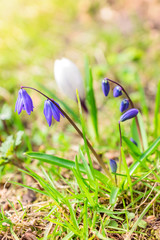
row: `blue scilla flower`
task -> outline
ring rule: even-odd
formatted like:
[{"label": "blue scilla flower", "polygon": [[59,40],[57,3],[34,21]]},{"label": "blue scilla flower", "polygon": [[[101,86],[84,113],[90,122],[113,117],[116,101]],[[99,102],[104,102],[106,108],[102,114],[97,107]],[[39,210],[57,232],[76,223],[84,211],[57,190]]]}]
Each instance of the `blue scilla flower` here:
[{"label": "blue scilla flower", "polygon": [[138,113],[139,112],[138,109],[133,108],[129,110],[123,114],[120,118],[120,122],[123,122],[136,116]]},{"label": "blue scilla flower", "polygon": [[27,91],[21,88],[19,91],[17,101],[16,100],[15,113],[17,110],[18,114],[20,114],[22,110],[26,110],[27,114],[30,115],[33,110],[34,106],[33,108],[33,103],[31,98],[27,92],[25,92]]},{"label": "blue scilla flower", "polygon": [[113,90],[113,95],[114,97],[118,97],[122,95],[122,88],[120,86],[116,86]]},{"label": "blue scilla flower", "polygon": [[102,82],[102,90],[105,96],[108,96],[110,89],[109,81],[107,79],[103,79]]},{"label": "blue scilla flower", "polygon": [[[62,113],[57,107],[51,100],[47,99],[44,104],[44,114],[46,119],[49,126],[50,127],[52,123],[52,115],[54,119],[59,122],[60,120],[60,116],[61,114],[64,118],[64,115]],[[59,106],[59,105],[56,101],[55,103]]]},{"label": "blue scilla flower", "polygon": [[124,99],[121,101],[120,108],[121,113],[122,112],[128,109],[129,105],[129,100],[128,99]]},{"label": "blue scilla flower", "polygon": [[117,169],[117,164],[115,160],[111,159],[110,160],[110,166],[113,173],[116,173]]},{"label": "blue scilla flower", "polygon": [[132,138],[130,138],[131,143],[132,142],[137,146],[138,146],[137,142]]}]

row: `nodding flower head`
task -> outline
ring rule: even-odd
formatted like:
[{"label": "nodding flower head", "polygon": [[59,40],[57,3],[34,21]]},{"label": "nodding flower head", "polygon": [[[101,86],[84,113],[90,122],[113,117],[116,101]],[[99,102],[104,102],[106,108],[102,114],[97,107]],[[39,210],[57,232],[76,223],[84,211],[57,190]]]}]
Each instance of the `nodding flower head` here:
[{"label": "nodding flower head", "polygon": [[22,110],[26,110],[27,114],[30,115],[33,110],[34,106],[33,108],[33,103],[31,98],[27,92],[22,87],[19,91],[17,101],[16,100],[15,113],[17,110],[18,114],[20,114]]},{"label": "nodding flower head", "polygon": [[132,142],[137,146],[138,146],[137,142],[132,138],[130,138],[131,143]]},{"label": "nodding flower head", "polygon": [[[46,119],[49,126],[50,127],[52,123],[52,115],[54,119],[59,122],[60,120],[60,113],[64,118],[64,115],[62,113],[57,107],[51,100],[47,99],[44,104],[44,114]],[[55,103],[59,106],[59,105],[56,101]]]},{"label": "nodding flower head", "polygon": [[117,169],[117,164],[115,160],[111,159],[110,160],[110,166],[113,173],[116,173]]},{"label": "nodding flower head", "polygon": [[77,100],[76,93],[76,88],[78,91],[81,102],[82,101],[85,99],[85,92],[83,83],[82,76],[79,70],[75,64],[73,62],[66,58],[62,58],[61,60],[57,59],[54,64],[54,76],[58,86],[60,89],[62,93],[63,93],[70,98],[76,101]]},{"label": "nodding flower head", "polygon": [[105,96],[108,96],[110,89],[109,81],[106,79],[108,78],[102,80],[102,90]]},{"label": "nodding flower head", "polygon": [[120,105],[120,111],[122,112],[128,109],[129,105],[129,100],[127,99],[123,99]]},{"label": "nodding flower head", "polygon": [[120,86],[116,86],[113,90],[113,95],[114,97],[118,97],[122,95],[122,88]]},{"label": "nodding flower head", "polygon": [[123,114],[120,118],[120,122],[123,122],[136,116],[138,113],[139,112],[138,109],[133,108],[129,110]]}]

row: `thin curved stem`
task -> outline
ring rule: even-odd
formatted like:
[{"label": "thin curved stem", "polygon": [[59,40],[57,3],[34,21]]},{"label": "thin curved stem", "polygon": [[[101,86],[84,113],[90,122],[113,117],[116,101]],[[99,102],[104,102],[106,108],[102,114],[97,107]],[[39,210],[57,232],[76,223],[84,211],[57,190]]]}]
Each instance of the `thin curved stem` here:
[{"label": "thin curved stem", "polygon": [[[117,83],[117,82],[112,80],[108,78],[104,78],[107,80],[121,87],[122,91],[124,92],[128,99],[130,103],[132,108],[136,108],[134,106],[134,104],[126,91],[121,84]],[[135,116],[135,119],[138,133],[142,148],[143,152],[144,150],[143,141],[141,132],[139,122],[137,116]]]},{"label": "thin curved stem", "polygon": [[120,155],[119,168],[119,174],[121,171],[122,157],[121,151],[122,145],[122,136],[121,131],[120,120],[119,123],[119,127],[120,141]]},{"label": "thin curved stem", "polygon": [[[52,99],[46,95],[44,94],[40,91],[34,88],[26,86],[22,86],[21,88],[26,88],[31,89],[39,93],[45,97],[46,98],[53,102],[53,103],[62,113],[70,123],[75,129],[81,137],[83,140],[83,134],[82,132],[75,123],[63,109],[61,109],[61,107]],[[99,155],[97,153],[88,140],[86,138],[87,144],[88,146],[95,157],[100,165],[103,169],[108,177],[113,181],[113,178],[111,174],[107,168],[106,167],[103,161]]]}]

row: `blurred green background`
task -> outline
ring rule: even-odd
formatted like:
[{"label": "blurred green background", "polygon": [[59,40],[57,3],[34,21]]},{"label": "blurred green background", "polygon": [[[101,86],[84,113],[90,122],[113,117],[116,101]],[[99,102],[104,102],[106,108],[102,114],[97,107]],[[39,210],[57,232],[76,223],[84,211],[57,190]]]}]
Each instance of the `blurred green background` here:
[{"label": "blurred green background", "polygon": [[[39,83],[44,85],[60,98],[67,100],[70,107],[77,108],[73,103],[62,95],[57,88],[53,75],[53,66],[54,60],[65,56],[77,64],[84,75],[84,59],[88,55],[93,72],[94,86],[96,93],[96,100],[98,108],[103,110],[102,103],[104,100],[101,91],[101,81],[103,77],[109,77],[122,83],[131,94],[132,98],[143,113],[147,120],[149,112],[152,120],[154,99],[156,91],[156,87],[160,74],[159,64],[160,50],[159,39],[160,41],[160,27],[159,14],[160,6],[159,1],[150,1],[144,0],[128,1],[82,0],[72,1],[74,0],[37,0],[33,1],[15,0],[0,0],[0,102],[1,110],[5,102],[9,105],[13,111],[20,86],[25,85],[40,88]],[[24,112],[20,117],[23,121],[23,125],[34,131],[33,126],[27,126],[38,119],[35,129],[38,128],[45,132],[47,127],[45,122],[43,130],[40,125],[45,121],[43,115],[38,112],[38,108],[42,111],[42,101],[39,95],[32,91],[31,95],[37,109],[31,117],[27,116]],[[105,112],[100,111],[99,116],[99,121],[107,124],[106,128],[103,126],[102,132],[107,129],[109,139],[117,123],[113,123],[113,128],[108,128],[108,124],[113,121],[107,116],[111,113],[116,117],[120,115],[116,111],[120,103],[110,99],[106,100]],[[10,125],[9,132],[13,132],[14,126],[18,130],[23,128],[16,113],[12,113],[14,117]],[[1,126],[1,132],[5,129]]]}]

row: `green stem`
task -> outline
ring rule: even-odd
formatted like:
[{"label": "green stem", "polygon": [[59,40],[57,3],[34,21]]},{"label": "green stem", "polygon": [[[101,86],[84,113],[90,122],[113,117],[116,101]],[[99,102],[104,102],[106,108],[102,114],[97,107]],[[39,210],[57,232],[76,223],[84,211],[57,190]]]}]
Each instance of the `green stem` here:
[{"label": "green stem", "polygon": [[122,159],[122,155],[121,151],[122,145],[122,136],[121,131],[120,120],[119,123],[119,127],[120,141],[120,155],[119,168],[119,173],[121,173],[121,169]]},{"label": "green stem", "polygon": [[[84,140],[82,131],[81,131],[75,123],[63,109],[61,109],[61,108],[54,100],[50,98],[46,95],[44,94],[40,91],[34,88],[25,86],[20,87],[22,88],[26,88],[31,89],[39,93],[48,99],[53,102],[53,103],[62,113],[70,123],[75,129],[81,137]],[[108,177],[112,181],[114,181],[112,176],[108,169],[106,167],[103,161],[99,155],[97,153],[88,140],[87,138],[86,140],[87,144],[93,154],[102,168],[105,172]]]}]

